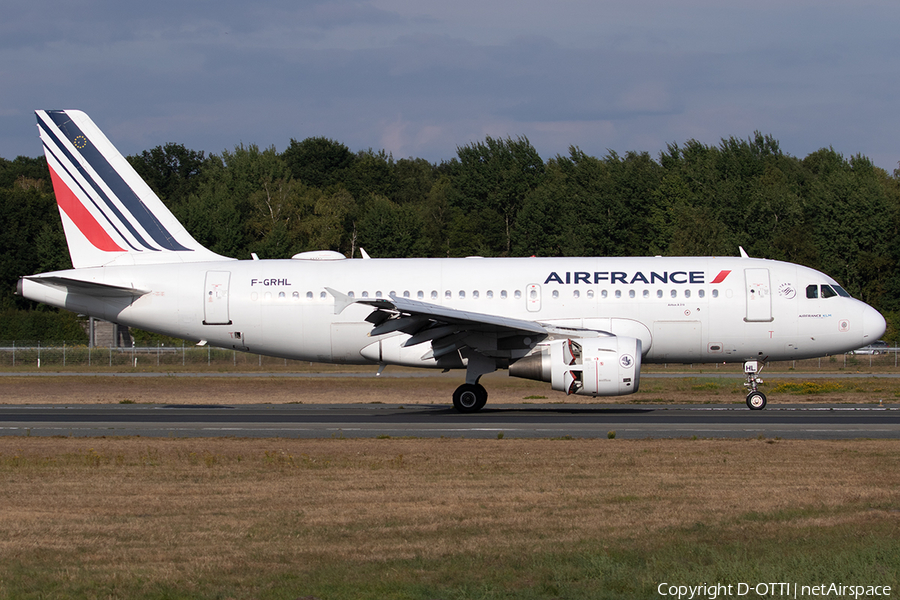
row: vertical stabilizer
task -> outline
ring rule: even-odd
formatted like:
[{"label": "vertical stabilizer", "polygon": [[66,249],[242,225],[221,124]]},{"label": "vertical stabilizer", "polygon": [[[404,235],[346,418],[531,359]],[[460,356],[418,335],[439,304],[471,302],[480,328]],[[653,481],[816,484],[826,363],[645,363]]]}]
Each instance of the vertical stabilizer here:
[{"label": "vertical stabilizer", "polygon": [[48,164],[73,266],[77,268],[119,264],[140,264],[229,260],[200,246],[86,114],[76,110],[36,111],[39,130]]}]

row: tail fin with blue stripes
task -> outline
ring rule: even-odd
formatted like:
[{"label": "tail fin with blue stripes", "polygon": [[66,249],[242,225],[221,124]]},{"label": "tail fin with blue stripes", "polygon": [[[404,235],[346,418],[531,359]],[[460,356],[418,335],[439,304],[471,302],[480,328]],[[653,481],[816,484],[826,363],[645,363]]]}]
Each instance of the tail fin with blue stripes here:
[{"label": "tail fin with blue stripes", "polygon": [[116,265],[229,260],[203,247],[193,238],[87,115],[75,110],[49,111],[35,111],[72,262],[75,268]]}]

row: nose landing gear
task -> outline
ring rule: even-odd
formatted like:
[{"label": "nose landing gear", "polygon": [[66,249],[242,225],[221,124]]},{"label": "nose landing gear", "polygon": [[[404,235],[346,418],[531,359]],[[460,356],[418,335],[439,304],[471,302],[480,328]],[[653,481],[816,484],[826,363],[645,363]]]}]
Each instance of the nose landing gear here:
[{"label": "nose landing gear", "polygon": [[746,398],[747,407],[753,410],[761,410],[766,407],[767,400],[765,395],[758,390],[758,384],[763,383],[762,379],[758,377],[758,373],[763,369],[756,360],[744,362],[744,371],[747,377],[747,381],[744,385],[748,388],[749,392]]}]

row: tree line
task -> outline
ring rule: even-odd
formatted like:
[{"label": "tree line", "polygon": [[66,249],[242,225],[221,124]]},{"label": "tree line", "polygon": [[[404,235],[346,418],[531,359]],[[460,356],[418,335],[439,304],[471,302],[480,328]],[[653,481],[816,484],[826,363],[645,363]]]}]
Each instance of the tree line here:
[{"label": "tree line", "polygon": [[[713,146],[693,140],[671,144],[655,159],[646,152],[608,153],[600,159],[575,148],[544,161],[526,137],[488,138],[458,148],[456,158],[435,164],[419,158],[397,159],[381,150],[352,151],[342,143],[321,136],[292,141],[283,152],[247,144],[213,155],[171,143],[128,157],[130,163],[200,243],[221,254],[238,258],[287,258],[300,251],[329,249],[357,257],[362,247],[373,257],[714,255],[736,255],[740,245],[752,256],[791,261],[820,270],[836,278],[850,293],[883,311],[890,323],[888,338],[895,338],[894,323],[900,315],[900,249],[896,243],[900,216],[900,169],[891,175],[860,154],[846,158],[832,148],[823,148],[801,159],[784,153],[776,139],[757,133],[747,139],[728,138]],[[69,267],[68,255],[44,158],[0,160],[0,339],[77,339],[77,320],[13,296],[18,276]]]}]

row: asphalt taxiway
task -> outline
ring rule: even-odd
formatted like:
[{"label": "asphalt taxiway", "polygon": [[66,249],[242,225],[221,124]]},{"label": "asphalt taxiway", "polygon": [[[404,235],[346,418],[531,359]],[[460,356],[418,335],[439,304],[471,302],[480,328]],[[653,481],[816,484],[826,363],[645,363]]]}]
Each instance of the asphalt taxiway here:
[{"label": "asphalt taxiway", "polygon": [[501,434],[506,438],[604,438],[615,432],[615,438],[737,438],[758,437],[794,439],[826,439],[889,438],[900,439],[900,408],[852,404],[818,405],[771,405],[763,411],[750,411],[743,405],[635,405],[597,406],[546,404],[490,405],[479,413],[464,415],[445,405],[334,404],[330,405],[137,405],[0,405],[0,436],[56,436],[237,437],[306,438],[351,437],[429,437],[496,438]]}]

